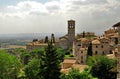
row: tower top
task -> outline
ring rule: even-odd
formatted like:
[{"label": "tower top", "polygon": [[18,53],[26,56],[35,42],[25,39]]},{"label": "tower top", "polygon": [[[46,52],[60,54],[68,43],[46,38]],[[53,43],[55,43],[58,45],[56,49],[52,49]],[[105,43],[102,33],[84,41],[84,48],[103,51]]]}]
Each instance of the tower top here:
[{"label": "tower top", "polygon": [[69,20],[67,21],[69,22],[75,22],[75,20],[71,20],[73,19]]},{"label": "tower top", "polygon": [[68,30],[73,29],[75,29],[75,20],[68,20]]}]

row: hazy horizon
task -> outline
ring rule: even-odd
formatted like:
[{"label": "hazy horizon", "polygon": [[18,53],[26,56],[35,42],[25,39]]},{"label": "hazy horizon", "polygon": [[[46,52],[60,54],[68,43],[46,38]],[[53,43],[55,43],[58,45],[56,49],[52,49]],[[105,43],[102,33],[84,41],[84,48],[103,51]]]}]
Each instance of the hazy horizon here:
[{"label": "hazy horizon", "polygon": [[110,28],[116,23],[120,21],[120,15],[119,17],[120,9],[120,0],[1,0],[0,3],[0,34],[10,34],[29,33],[67,33],[67,21],[71,19],[75,20],[76,22],[76,33],[82,33],[83,31],[87,31],[94,32],[99,35],[100,35],[106,30]]}]

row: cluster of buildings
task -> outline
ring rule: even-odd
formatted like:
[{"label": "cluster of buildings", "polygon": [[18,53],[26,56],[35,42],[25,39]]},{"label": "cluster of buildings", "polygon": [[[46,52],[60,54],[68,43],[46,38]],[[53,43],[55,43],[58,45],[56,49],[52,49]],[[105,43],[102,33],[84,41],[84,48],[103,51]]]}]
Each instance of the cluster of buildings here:
[{"label": "cluster of buildings", "polygon": [[[84,32],[80,34],[77,34],[77,36],[75,36],[75,21],[73,20],[68,20],[68,33],[65,35],[59,38],[59,40],[56,40],[53,33],[51,36],[52,40],[53,40],[53,44],[56,46],[63,48],[65,50],[69,48],[72,48],[72,53],[70,53],[74,55],[74,58],[65,59],[63,62],[63,66],[62,67],[63,69],[67,69],[73,66],[80,68],[83,67],[80,65],[85,65],[86,63],[87,57],[87,53],[88,47],[91,43],[92,45],[92,55],[105,55],[111,58],[114,58],[116,56],[120,61],[119,51],[120,53],[120,23],[118,23],[114,25],[113,26],[113,27],[105,31],[104,30],[104,34],[100,36],[97,36],[93,33],[95,32]],[[35,40],[29,43],[28,43],[26,47],[29,51],[34,49],[43,47],[47,45],[45,42],[45,39],[41,39],[43,40]],[[118,73],[120,69],[120,64],[118,61]],[[119,76],[120,78],[120,75],[118,75]]]}]

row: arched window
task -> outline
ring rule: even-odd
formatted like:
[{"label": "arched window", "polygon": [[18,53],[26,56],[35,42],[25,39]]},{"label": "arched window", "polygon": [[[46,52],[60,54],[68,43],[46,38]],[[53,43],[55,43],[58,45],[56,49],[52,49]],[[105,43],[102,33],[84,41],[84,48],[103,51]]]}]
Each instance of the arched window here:
[{"label": "arched window", "polygon": [[109,52],[109,54],[112,54],[113,53],[111,49]]},{"label": "arched window", "polygon": [[81,60],[83,60],[83,56],[81,56]]}]

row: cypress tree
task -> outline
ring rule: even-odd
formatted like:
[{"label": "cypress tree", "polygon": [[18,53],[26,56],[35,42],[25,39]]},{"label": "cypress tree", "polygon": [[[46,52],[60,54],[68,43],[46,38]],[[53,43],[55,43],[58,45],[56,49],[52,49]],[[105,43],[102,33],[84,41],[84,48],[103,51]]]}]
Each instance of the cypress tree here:
[{"label": "cypress tree", "polygon": [[83,38],[85,38],[85,31],[83,31]]},{"label": "cypress tree", "polygon": [[49,39],[48,41],[48,36],[46,36],[45,39],[45,43],[48,43]]},{"label": "cypress tree", "polygon": [[41,75],[43,79],[59,79],[59,76],[61,75],[60,72],[60,68],[61,70],[60,65],[61,62],[59,60],[59,56],[57,50],[52,44],[52,42],[49,42],[47,47],[45,49],[44,55],[42,56],[40,64],[40,70],[41,70],[39,74],[40,75]]}]

